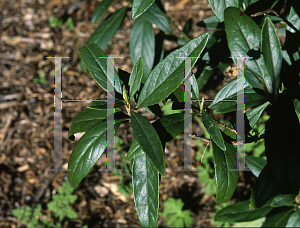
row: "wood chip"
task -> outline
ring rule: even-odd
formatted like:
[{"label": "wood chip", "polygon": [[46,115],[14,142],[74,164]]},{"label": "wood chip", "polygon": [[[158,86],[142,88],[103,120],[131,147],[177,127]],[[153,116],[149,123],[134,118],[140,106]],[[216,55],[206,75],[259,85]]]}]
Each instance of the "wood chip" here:
[{"label": "wood chip", "polygon": [[29,170],[29,166],[30,165],[27,164],[23,165],[17,168],[17,171],[20,172],[24,172],[28,170]]}]

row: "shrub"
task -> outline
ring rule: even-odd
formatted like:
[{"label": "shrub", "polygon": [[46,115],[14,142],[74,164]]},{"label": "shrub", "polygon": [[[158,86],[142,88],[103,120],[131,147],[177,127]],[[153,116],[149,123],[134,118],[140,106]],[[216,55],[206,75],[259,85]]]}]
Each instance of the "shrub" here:
[{"label": "shrub", "polygon": [[[152,0],[148,1],[133,0],[131,17],[135,20],[130,33],[129,50],[134,67],[131,74],[114,68],[114,84],[107,81],[109,76],[108,69],[112,68],[112,64],[103,57],[107,57],[103,50],[120,26],[129,6],[122,7],[102,22],[92,35],[86,45],[79,50],[83,62],[97,83],[109,93],[113,91],[108,88],[114,86],[116,98],[114,104],[115,109],[125,105],[126,113],[116,110],[114,114],[114,123],[106,121],[113,116],[107,116],[107,103],[93,103],[75,117],[69,130],[70,140],[76,132],[86,132],[76,145],[70,157],[68,178],[74,189],[89,172],[103,154],[112,137],[106,138],[106,132],[112,129],[116,131],[123,122],[131,122],[135,138],[127,154],[127,159],[132,161],[132,180],[134,200],[142,227],[157,227],[158,217],[159,175],[164,176],[166,171],[164,153],[165,144],[183,131],[189,123],[182,112],[164,115],[158,103],[171,99],[173,110],[181,110],[188,93],[181,90],[180,84],[192,85],[193,93],[192,117],[200,116],[210,137],[213,154],[216,182],[216,202],[221,204],[229,200],[235,191],[239,174],[229,169],[236,169],[236,149],[233,143],[237,136],[231,133],[236,124],[236,119],[225,126],[215,121],[200,103],[199,88],[203,87],[211,75],[212,69],[216,68],[223,69],[229,61],[228,56],[251,56],[246,62],[244,79],[234,79],[223,87],[216,95],[209,107],[216,113],[233,113],[237,111],[236,102],[220,102],[226,100],[237,99],[237,94],[245,93],[245,109],[251,108],[245,115],[245,142],[249,143],[264,139],[266,160],[260,157],[246,156],[246,162],[248,166],[258,178],[252,192],[250,200],[239,202],[217,212],[214,221],[231,223],[250,221],[265,217],[264,226],[299,226],[300,216],[298,207],[299,203],[300,173],[300,123],[293,104],[299,105],[300,94],[299,75],[299,31],[300,23],[298,2],[294,1],[248,1],[224,1],[208,0],[215,14],[197,24],[208,29],[221,28],[212,34],[206,33],[191,39],[182,30],[178,45],[184,45],[164,57],[163,45],[156,48],[153,24],[166,33],[173,34],[163,7]],[[264,130],[259,132],[254,129],[256,123],[266,108],[270,110],[270,117]],[[113,1],[101,1],[93,17],[93,22],[97,21]],[[184,75],[185,59],[177,57],[192,57],[190,67],[198,66],[196,74],[192,75],[189,68]],[[152,123],[136,111],[141,108],[155,115],[159,118]],[[277,34],[280,31],[286,34],[283,48]],[[284,6],[287,17],[278,14]],[[159,64],[154,64],[154,56],[160,56]],[[130,99],[136,103],[135,107],[130,106]],[[274,25],[285,25],[279,30]],[[237,64],[237,58],[232,58],[233,62]],[[244,86],[238,86],[241,82]]]}]

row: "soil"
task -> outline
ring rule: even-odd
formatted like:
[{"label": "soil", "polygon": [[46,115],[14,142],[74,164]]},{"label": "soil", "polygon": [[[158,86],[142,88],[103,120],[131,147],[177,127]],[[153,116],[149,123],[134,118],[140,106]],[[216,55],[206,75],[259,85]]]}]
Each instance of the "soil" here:
[{"label": "soil", "polygon": [[[102,98],[106,95],[89,73],[84,72],[80,69],[78,48],[85,44],[93,32],[105,17],[128,3],[125,1],[115,0],[103,18],[94,26],[91,22],[93,13],[99,1],[80,0],[35,0],[5,0],[0,2],[1,35],[0,74],[0,213],[0,227],[25,227],[12,215],[12,209],[28,205],[34,208],[38,202],[42,204],[44,214],[50,213],[46,206],[66,178],[66,172],[54,173],[45,169],[54,169],[54,109],[53,102],[54,90],[54,61],[49,56],[70,56],[62,61],[62,99],[95,99]],[[89,228],[104,227],[141,227],[135,208],[132,193],[127,197],[117,191],[121,175],[125,184],[131,181],[130,174],[115,174],[111,171],[99,172],[98,168],[104,168],[106,158],[101,158],[95,166],[74,192],[78,197],[72,206],[78,215],[77,219],[65,220],[62,227],[81,227],[87,224]],[[169,197],[180,198],[185,204],[184,208],[192,209],[193,227],[213,227],[212,214],[215,210],[215,196],[206,194],[196,172],[174,172],[183,165],[183,140],[178,137],[169,143],[165,151],[167,174],[161,178],[160,189],[160,212],[162,212],[164,203]],[[162,0],[163,4],[176,23],[171,25],[175,35],[180,36],[178,29],[182,29],[188,19],[192,18],[193,22],[190,35],[195,38],[208,30],[196,26],[197,22],[213,15],[211,8],[206,0]],[[127,13],[121,27],[104,51],[107,55],[122,56],[124,58],[115,60],[115,68],[131,72],[132,66],[129,54],[129,35],[133,22],[130,18],[130,12]],[[68,160],[76,143],[68,140],[67,133],[73,118],[87,106],[87,102],[69,102],[62,104],[62,126],[63,130],[62,159],[63,168],[67,168]],[[124,141],[119,150],[127,152],[134,138],[130,124],[122,124],[116,135]],[[201,96],[211,99],[224,83],[223,75],[215,73],[214,77],[215,84],[201,91]],[[72,18],[75,27],[73,31],[66,26],[49,28],[49,20],[51,16],[64,19]],[[241,179],[238,186],[240,190],[235,194],[234,199],[247,197],[250,188],[243,182],[245,178],[241,173]],[[194,167],[200,166],[200,161],[195,162],[196,154],[204,152],[204,147],[200,150],[193,145],[193,155]],[[125,168],[120,164],[124,161],[128,168],[130,163],[125,161],[120,152],[116,157],[117,168]],[[177,46],[176,42],[165,40],[165,49],[169,50]],[[158,227],[166,227],[166,220],[160,216],[158,222]],[[203,130],[195,123],[194,130],[196,134],[203,135]],[[36,81],[45,74],[45,82]],[[143,113],[150,121],[152,117]]]}]

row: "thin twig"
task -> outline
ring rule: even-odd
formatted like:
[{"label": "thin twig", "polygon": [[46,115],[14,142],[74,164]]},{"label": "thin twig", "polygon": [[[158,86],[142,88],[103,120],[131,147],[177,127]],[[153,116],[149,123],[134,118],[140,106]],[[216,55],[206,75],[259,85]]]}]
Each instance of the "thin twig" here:
[{"label": "thin twig", "polygon": [[[203,138],[196,135],[188,134],[188,136],[194,139],[197,139],[202,141],[206,143],[210,143],[212,141],[209,139]],[[239,141],[238,142],[234,141],[232,141],[230,142],[234,145],[243,145],[243,142]]]},{"label": "thin twig", "polygon": [[34,201],[35,203],[39,202],[40,199],[44,194],[46,190],[52,181],[56,176],[59,172],[57,171],[55,171],[46,181],[39,190],[35,197],[34,196]]},{"label": "thin twig", "polygon": [[234,129],[233,129],[226,125],[216,120],[214,121],[219,125],[232,132],[236,134],[237,134],[237,131]]},{"label": "thin twig", "polygon": [[300,36],[300,31],[296,28],[295,27],[295,26],[279,13],[278,13],[275,11],[271,9],[267,9],[267,10],[260,12],[250,15],[250,17],[255,17],[263,15],[270,13],[272,13],[276,15],[278,17],[279,17],[287,24],[292,28],[293,28],[297,35]]},{"label": "thin twig", "polygon": [[201,159],[201,164],[203,161],[204,155],[207,148],[210,143],[209,142],[206,146]]}]

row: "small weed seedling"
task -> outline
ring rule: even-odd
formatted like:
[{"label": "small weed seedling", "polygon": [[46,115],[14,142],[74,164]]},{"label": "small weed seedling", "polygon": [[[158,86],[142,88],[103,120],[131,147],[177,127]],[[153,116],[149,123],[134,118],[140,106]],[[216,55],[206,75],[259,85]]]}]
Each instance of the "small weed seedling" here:
[{"label": "small weed seedling", "polygon": [[165,217],[166,221],[166,224],[170,227],[188,227],[192,224],[193,220],[190,210],[182,210],[184,204],[181,199],[175,199],[171,197],[166,202],[165,201],[163,213],[162,211],[161,216]]},{"label": "small weed seedling", "polygon": [[[28,228],[51,228],[55,227],[59,228],[62,227],[62,222],[64,218],[74,219],[78,217],[76,213],[72,208],[70,204],[74,203],[78,197],[75,195],[71,195],[74,190],[71,186],[68,181],[64,181],[62,188],[58,188],[58,194],[53,195],[53,200],[47,204],[47,207],[51,213],[47,216],[42,213],[42,208],[41,204],[38,204],[33,211],[33,214],[31,209],[28,205],[24,208],[18,208],[11,210],[16,218],[20,219],[22,224],[27,225]],[[53,220],[55,219],[59,221],[55,223]],[[87,226],[83,226],[83,228],[87,228]]]}]

